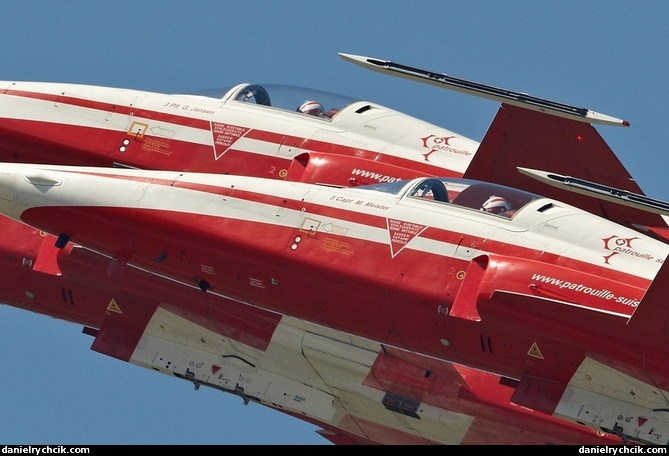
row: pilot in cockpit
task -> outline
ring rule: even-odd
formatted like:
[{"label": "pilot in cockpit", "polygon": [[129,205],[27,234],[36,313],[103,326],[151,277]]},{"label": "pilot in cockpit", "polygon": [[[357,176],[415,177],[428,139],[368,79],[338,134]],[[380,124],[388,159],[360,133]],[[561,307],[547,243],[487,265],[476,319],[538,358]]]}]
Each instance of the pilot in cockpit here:
[{"label": "pilot in cockpit", "polygon": [[319,102],[312,100],[306,100],[296,111],[303,113],[314,116],[321,117],[328,119],[332,118],[339,110],[334,109],[328,110],[330,111],[325,111],[323,107]]},{"label": "pilot in cockpit", "polygon": [[483,211],[495,214],[502,215],[509,217],[513,214],[512,207],[508,201],[505,198],[493,195],[491,195],[481,206],[480,210]]},{"label": "pilot in cockpit", "polygon": [[322,105],[316,101],[310,100],[306,100],[298,109],[298,111],[307,114],[315,116],[323,116],[325,111]]}]

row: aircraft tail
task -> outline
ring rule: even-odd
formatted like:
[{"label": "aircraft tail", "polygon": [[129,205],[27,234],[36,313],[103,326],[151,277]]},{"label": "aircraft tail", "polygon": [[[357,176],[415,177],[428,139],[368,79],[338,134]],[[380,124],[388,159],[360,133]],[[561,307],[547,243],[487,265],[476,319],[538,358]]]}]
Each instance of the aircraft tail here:
[{"label": "aircraft tail", "polygon": [[529,168],[579,178],[643,195],[641,189],[594,127],[588,123],[542,113],[514,106],[503,104],[494,119],[472,161],[464,174],[465,178],[478,179],[511,186],[563,201],[621,224],[635,228],[643,226],[657,237],[667,241],[667,224],[660,215],[608,201],[601,200],[548,185],[520,173],[518,167]]},{"label": "aircraft tail", "polygon": [[665,337],[669,336],[669,305],[666,305],[666,297],[669,296],[669,259],[666,258],[655,278],[647,290],[638,306],[630,318],[627,325],[630,330],[641,337],[647,337],[657,340],[658,337]]}]

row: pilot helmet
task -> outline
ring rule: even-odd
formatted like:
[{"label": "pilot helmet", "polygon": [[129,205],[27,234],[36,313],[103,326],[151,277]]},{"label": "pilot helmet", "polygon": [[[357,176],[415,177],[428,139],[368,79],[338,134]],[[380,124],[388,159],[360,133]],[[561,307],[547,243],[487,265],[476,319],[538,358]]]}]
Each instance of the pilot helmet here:
[{"label": "pilot helmet", "polygon": [[511,206],[504,198],[493,195],[485,201],[481,206],[481,210],[484,211],[496,214],[502,214],[510,210],[511,210]]},{"label": "pilot helmet", "polygon": [[307,114],[317,116],[322,116],[325,110],[321,104],[317,102],[312,100],[308,100],[303,103],[298,109],[298,111]]}]

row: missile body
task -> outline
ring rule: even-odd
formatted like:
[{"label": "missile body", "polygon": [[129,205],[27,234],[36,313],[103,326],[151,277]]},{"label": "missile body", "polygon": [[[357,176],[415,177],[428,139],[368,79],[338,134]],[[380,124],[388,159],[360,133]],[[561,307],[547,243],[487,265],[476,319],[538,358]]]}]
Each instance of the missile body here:
[{"label": "missile body", "polygon": [[617,126],[629,126],[629,122],[618,118],[595,112],[591,110],[526,94],[451,76],[446,74],[405,65],[390,61],[350,54],[340,53],[340,57],[349,62],[373,71],[409,80],[485,98],[520,107],[527,109],[589,123]]}]

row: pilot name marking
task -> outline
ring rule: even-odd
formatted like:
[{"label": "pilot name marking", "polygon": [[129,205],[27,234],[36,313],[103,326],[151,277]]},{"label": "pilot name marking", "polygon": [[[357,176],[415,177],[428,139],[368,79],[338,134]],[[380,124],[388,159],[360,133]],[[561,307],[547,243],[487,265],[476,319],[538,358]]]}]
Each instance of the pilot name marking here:
[{"label": "pilot name marking", "polygon": [[330,197],[330,201],[335,201],[341,203],[347,204],[351,204],[365,207],[370,208],[382,210],[389,210],[391,206],[387,206],[383,204],[368,201],[357,199],[339,196],[334,195]]},{"label": "pilot name marking", "polygon": [[178,109],[210,115],[215,114],[215,110],[201,108],[196,106],[185,105],[179,104],[181,103],[166,102],[163,106],[167,108],[174,109]]},{"label": "pilot name marking", "polygon": [[191,112],[196,112],[205,114],[210,115],[215,114],[215,111],[213,110],[205,109],[197,107],[193,107],[189,109],[187,109]]},{"label": "pilot name marking", "polygon": [[[385,210],[391,209],[389,208],[391,207],[380,204],[370,202],[366,202],[362,205],[365,207],[368,207],[376,209]],[[358,202],[361,204],[362,204],[362,202]]]}]

